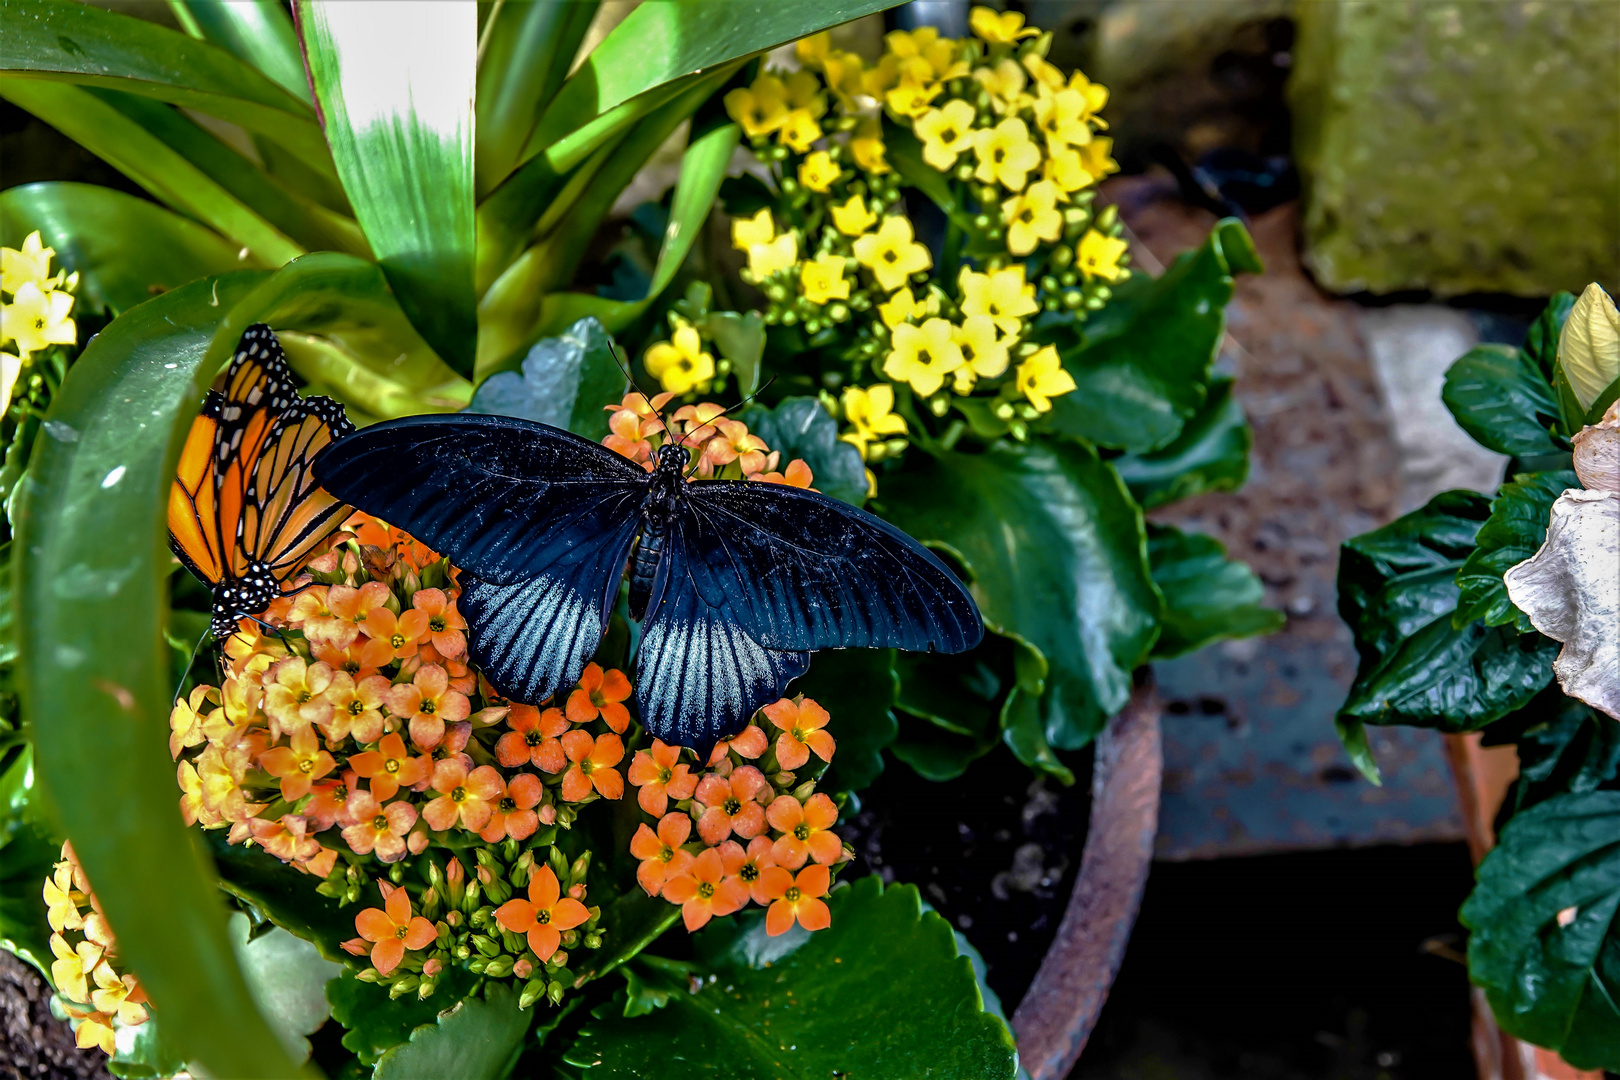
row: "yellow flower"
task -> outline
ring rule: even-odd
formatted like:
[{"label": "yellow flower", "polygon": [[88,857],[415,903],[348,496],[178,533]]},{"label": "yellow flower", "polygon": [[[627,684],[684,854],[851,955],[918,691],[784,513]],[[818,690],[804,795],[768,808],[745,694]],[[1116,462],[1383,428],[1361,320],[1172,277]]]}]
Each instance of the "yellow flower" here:
[{"label": "yellow flower", "polygon": [[863,92],[864,63],[858,54],[840,51],[827,54],[823,70],[828,86],[847,107],[853,105],[853,97]]},{"label": "yellow flower", "polygon": [[82,928],[84,920],[73,894],[72,864],[65,861],[55,864],[53,877],[45,879],[43,897],[47,906],[47,920],[53,931],[76,930]]},{"label": "yellow flower", "polygon": [[869,443],[887,436],[905,434],[907,430],[905,418],[893,413],[894,393],[891,384],[879,383],[868,389],[855,386],[845,387],[842,400],[844,414],[852,427],[839,438],[856,446],[864,457]]},{"label": "yellow flower", "polygon": [[19,285],[11,304],[0,306],[0,341],[11,339],[17,343],[19,359],[26,359],[31,353],[55,344],[73,345],[76,340],[76,325],[69,315],[74,303],[73,295],[61,290],[43,291],[34,281],[25,281]]},{"label": "yellow flower", "polygon": [[1024,186],[1028,172],[1039,166],[1042,154],[1030,139],[1027,127],[1021,119],[1007,118],[992,129],[978,129],[975,133],[975,152],[979,162],[975,175],[983,183],[999,182],[1010,190],[1018,191]]},{"label": "yellow flower", "polygon": [[1050,398],[1076,390],[1076,384],[1072,376],[1062,368],[1058,354],[1053,346],[1047,344],[1018,366],[1015,384],[1038,412],[1048,412],[1051,407]]},{"label": "yellow flower", "polygon": [[1043,92],[1060,90],[1066,84],[1061,70],[1036,53],[1030,52],[1023,57],[1024,66],[1036,81],[1037,89]]},{"label": "yellow flower", "polygon": [[745,252],[757,244],[769,244],[775,237],[774,223],[769,208],[764,208],[751,218],[735,218],[732,223],[732,236],[734,248]]},{"label": "yellow flower", "polygon": [[1021,330],[1022,318],[1035,314],[1039,309],[1035,296],[1035,285],[1026,283],[1022,263],[987,274],[974,272],[964,266],[959,276],[959,287],[962,295],[961,310],[966,317],[988,315],[1005,334],[1015,335]]},{"label": "yellow flower", "polygon": [[935,169],[943,172],[952,168],[960,154],[971,146],[975,110],[967,101],[953,99],[940,108],[930,109],[914,122],[913,130],[923,143],[923,155],[925,162]]},{"label": "yellow flower", "polygon": [[942,91],[938,82],[922,82],[908,77],[902,79],[898,86],[888,91],[885,99],[890,109],[897,114],[913,118],[918,118],[929,111],[931,101]]},{"label": "yellow flower", "polygon": [[1128,247],[1128,243],[1124,240],[1107,236],[1094,230],[1089,230],[1077,246],[1076,254],[1079,268],[1088,277],[1095,277],[1110,281],[1116,281],[1128,275],[1128,271],[1122,269],[1119,264]]},{"label": "yellow flower", "polygon": [[930,77],[942,81],[958,77],[967,73],[967,63],[958,59],[961,52],[960,43],[954,39],[939,37],[937,27],[921,27],[910,32],[896,30],[887,34],[885,39],[892,54],[902,59],[902,70],[919,70],[908,62],[919,58],[927,63]]},{"label": "yellow flower", "polygon": [[821,70],[824,66],[827,58],[832,51],[830,34],[827,30],[799,39],[795,46],[795,54],[802,65],[813,70]]},{"label": "yellow flower", "polygon": [[970,391],[976,378],[993,378],[1005,373],[1009,363],[1009,339],[1000,337],[994,319],[987,315],[966,317],[961,326],[953,329],[953,338],[963,356],[963,366],[953,372],[956,392],[964,394]]},{"label": "yellow flower", "polygon": [[826,151],[814,151],[800,165],[798,171],[798,179],[803,186],[816,193],[826,193],[840,175],[840,170]]},{"label": "yellow flower", "polygon": [[1087,170],[1080,150],[1061,145],[1048,145],[1048,155],[1043,166],[1042,178],[1054,183],[1066,193],[1072,193],[1083,189],[1094,183],[1097,178]]},{"label": "yellow flower", "polygon": [[787,122],[789,110],[786,98],[786,89],[780,80],[771,75],[762,75],[748,89],[738,88],[728,92],[723,100],[728,113],[743,129],[750,138],[766,135],[780,128]]},{"label": "yellow flower", "polygon": [[1093,134],[1088,122],[1091,116],[1081,90],[1066,88],[1056,93],[1043,97],[1035,103],[1034,108],[1037,129],[1043,133],[1049,146],[1069,145],[1082,146],[1091,141]]},{"label": "yellow flower", "polygon": [[1055,206],[1063,193],[1057,184],[1042,179],[1030,185],[1026,191],[1002,203],[1003,220],[1008,225],[1007,242],[1009,252],[1015,255],[1026,255],[1033,251],[1039,241],[1055,242],[1062,234],[1063,215]]},{"label": "yellow flower", "polygon": [[768,243],[751,245],[748,250],[749,270],[758,282],[774,274],[791,266],[798,260],[798,249],[795,234],[785,233]]},{"label": "yellow flower", "polygon": [[915,392],[926,397],[940,390],[945,378],[963,365],[963,356],[955,341],[952,324],[941,318],[930,318],[919,327],[903,324],[896,327],[893,333],[893,348],[884,362],[883,373],[891,379],[909,383]]},{"label": "yellow flower", "polygon": [[804,153],[810,150],[813,143],[823,135],[822,129],[809,108],[797,108],[789,112],[785,121],[778,131],[778,141],[798,153]]},{"label": "yellow flower", "polygon": [[1098,137],[1078,150],[1083,168],[1095,179],[1099,180],[1119,170],[1117,162],[1110,156],[1113,140],[1107,137]]},{"label": "yellow flower", "polygon": [[886,291],[893,291],[904,285],[908,276],[929,269],[932,265],[930,253],[924,245],[915,242],[912,225],[903,215],[886,217],[876,233],[863,235],[854,240],[853,249],[856,259],[871,270],[880,287]]},{"label": "yellow flower", "polygon": [[76,1046],[80,1049],[87,1049],[93,1046],[110,1056],[116,1052],[116,1036],[112,1026],[112,1017],[100,1012],[87,1012],[68,1008],[69,1017],[79,1021],[75,1031]]},{"label": "yellow flower", "polygon": [[1021,109],[1027,100],[1024,89],[1028,82],[1025,72],[1016,62],[1009,58],[1004,58],[992,67],[981,67],[973,70],[973,76],[990,94],[993,108],[999,113],[1015,113]]},{"label": "yellow flower", "polygon": [[1071,73],[1068,83],[1069,88],[1079,91],[1085,101],[1088,120],[1105,106],[1109,96],[1109,90],[1100,84],[1094,83],[1081,72],[1077,70]]},{"label": "yellow flower", "polygon": [[879,315],[890,330],[925,313],[927,306],[918,302],[909,288],[898,289],[885,303],[878,306]]},{"label": "yellow flower", "polygon": [[57,958],[52,964],[52,978],[59,992],[68,999],[83,1004],[88,1004],[92,998],[87,983],[88,976],[101,962],[104,950],[90,941],[80,941],[75,949],[69,946],[61,934],[52,934],[49,947]]},{"label": "yellow flower", "polygon": [[93,974],[98,988],[92,992],[92,1003],[99,1012],[114,1015],[125,1025],[138,1025],[146,1019],[147,1014],[143,1005],[129,998],[144,996],[137,993],[138,987],[134,976],[127,974],[121,976],[108,965],[104,964],[96,968]]},{"label": "yellow flower", "polygon": [[865,70],[861,76],[861,90],[865,95],[876,98],[882,98],[887,90],[899,82],[902,72],[902,59],[892,53],[884,53],[876,66]]},{"label": "yellow flower", "polygon": [[1023,27],[1024,17],[1022,13],[1011,11],[1000,13],[983,6],[973,8],[970,17],[970,25],[972,32],[986,42],[993,44],[1012,44],[1024,38],[1039,36],[1039,30]]},{"label": "yellow flower", "polygon": [[9,408],[14,390],[19,377],[23,361],[20,356],[11,353],[0,351],[0,416],[4,415]]},{"label": "yellow flower", "polygon": [[790,109],[805,109],[815,118],[820,118],[827,111],[827,103],[821,92],[822,84],[811,71],[801,70],[793,73],[789,76],[785,86],[786,101]]},{"label": "yellow flower", "polygon": [[1620,310],[1602,286],[1594,282],[1586,287],[1572,306],[1558,339],[1557,350],[1558,361],[1571,390],[1583,409],[1590,410],[1601,393],[1620,376]]},{"label": "yellow flower", "polygon": [[31,282],[37,286],[48,288],[47,283],[50,279],[50,264],[55,249],[43,247],[40,230],[35,230],[24,239],[21,249],[0,247],[0,291],[15,294],[24,283]]},{"label": "yellow flower", "polygon": [[675,330],[672,342],[659,342],[649,347],[644,357],[644,364],[649,375],[658,379],[664,390],[677,394],[685,394],[699,383],[708,381],[714,377],[715,369],[713,357],[702,349],[701,339],[696,329],[689,325],[683,325]]},{"label": "yellow flower", "polygon": [[834,204],[831,208],[831,213],[835,227],[842,233],[849,236],[858,236],[863,233],[877,221],[877,216],[867,207],[861,195],[853,195],[843,204]]},{"label": "yellow flower", "polygon": [[844,278],[844,257],[828,253],[802,263],[800,269],[800,282],[801,290],[806,299],[815,304],[824,304],[833,299],[848,299],[850,292],[849,282]]},{"label": "yellow flower", "polygon": [[881,175],[891,171],[885,159],[885,148],[882,138],[880,122],[874,118],[869,118],[860,124],[849,144],[850,149],[858,165],[872,175]]}]

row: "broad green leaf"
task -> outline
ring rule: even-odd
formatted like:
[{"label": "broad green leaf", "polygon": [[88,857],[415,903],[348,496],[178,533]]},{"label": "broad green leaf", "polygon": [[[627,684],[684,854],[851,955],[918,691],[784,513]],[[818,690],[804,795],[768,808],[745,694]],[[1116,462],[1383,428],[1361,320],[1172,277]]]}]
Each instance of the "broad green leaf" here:
[{"label": "broad green leaf", "polygon": [[413,1031],[420,1027],[435,1024],[441,1012],[447,1011],[471,992],[478,979],[462,966],[450,966],[440,975],[435,993],[423,1001],[414,994],[391,998],[386,988],[356,980],[348,969],[325,985],[333,1020],[344,1028],[341,1044],[357,1056],[366,1067],[374,1065],[385,1052],[408,1041]]},{"label": "broad green leaf", "polygon": [[298,1060],[306,1060],[311,1050],[306,1036],[319,1029],[331,1013],[324,987],[343,970],[343,966],[321,956],[314,945],[278,927],[269,927],[267,932],[252,934],[253,927],[247,916],[239,912],[232,915],[228,923],[241,968],[255,1001],[282,1041],[289,1055]]},{"label": "broad green leaf", "polygon": [[1204,403],[1212,365],[1224,333],[1224,308],[1232,296],[1234,274],[1263,270],[1246,230],[1233,218],[1219,222],[1202,248],[1180,255],[1157,280],[1140,273],[1114,289],[1109,305],[1080,327],[1084,335],[1077,345],[1059,343],[1064,366],[1077,382],[1077,390],[1054,399],[1049,426],[1052,431],[1140,454],[1169,445]]},{"label": "broad green leaf", "polygon": [[150,202],[112,189],[86,184],[49,182],[25,185],[0,192],[0,243],[17,249],[28,232],[39,229],[45,246],[55,248],[57,264],[80,274],[76,307],[80,311],[121,313],[155,295],[205,276],[242,267],[238,247],[206,228]]},{"label": "broad green leaf", "polygon": [[403,308],[420,333],[459,374],[471,377],[476,343],[476,297],[474,286],[473,102],[476,76],[477,8],[454,0],[426,0],[390,7],[385,18],[374,7],[335,0],[299,0],[296,11],[307,61],[333,157],[356,216]]},{"label": "broad green leaf", "polygon": [[1478,884],[1462,908],[1460,919],[1470,931],[1468,950],[1470,979],[1483,987],[1500,1026],[1510,1034],[1556,1051],[1576,1068],[1620,1069],[1620,936],[1616,935],[1615,916],[1620,907],[1620,791],[1596,791],[1558,796],[1514,816],[1503,829],[1497,846],[1478,868]]},{"label": "broad green leaf", "polygon": [[713,341],[721,357],[731,362],[738,395],[745,397],[754,393],[759,387],[762,361],[766,338],[763,316],[757,311],[742,313],[723,311],[709,312],[699,327],[700,332]]},{"label": "broad green leaf", "polygon": [[1503,582],[1504,572],[1534,555],[1546,538],[1552,505],[1565,490],[1581,486],[1573,470],[1519,475],[1503,486],[1491,505],[1491,516],[1477,533],[1476,546],[1459,569],[1456,580],[1460,590],[1458,606],[1453,620],[1456,626],[1479,618],[1488,626],[1513,624],[1521,634],[1534,629],[1527,615],[1514,606]]},{"label": "broad green leaf", "polygon": [[50,929],[42,896],[43,883],[60,857],[61,844],[49,827],[33,765],[33,750],[26,742],[15,742],[0,754],[0,878],[0,944],[30,963],[48,978],[54,957],[49,947]]},{"label": "broad green leaf", "polygon": [[312,102],[295,28],[285,6],[275,0],[236,0],[222,4],[217,0],[168,0],[186,31],[223,49],[254,67],[307,105]]},{"label": "broad green leaf", "polygon": [[186,1069],[187,1063],[171,1040],[165,1037],[159,1018],[149,1016],[147,1020],[124,1035],[121,1025],[115,1028],[123,1037],[119,1039],[117,1052],[108,1060],[108,1072],[126,1080],[168,1080]]},{"label": "broad green leaf", "polygon": [[215,1076],[284,1077],[299,1073],[261,1017],[235,963],[211,869],[177,811],[174,767],[166,750],[170,686],[163,628],[163,584],[168,570],[164,511],[178,453],[202,396],[201,362],[220,316],[262,278],[258,272],[241,272],[192,283],[133,309],[109,325],[84,349],[53,402],[28,475],[17,522],[16,584],[21,654],[18,669],[26,715],[50,720],[34,727],[37,768],[118,940],[120,953],[139,976],[178,1046]]},{"label": "broad green leaf", "polygon": [[650,897],[638,887],[632,885],[605,906],[601,924],[606,932],[604,947],[598,950],[586,950],[575,954],[581,973],[576,980],[576,986],[610,973],[636,956],[666,931],[680,921],[680,909],[661,898]]},{"label": "broad green leaf", "polygon": [[633,1020],[611,1014],[592,1017],[564,1058],[593,1080],[687,1078],[774,1080],[783,1077],[894,1077],[924,1075],[943,1080],[1011,1080],[1017,1067],[1013,1038],[1004,1023],[984,1009],[969,959],[958,954],[949,924],[936,913],[923,911],[914,886],[883,887],[877,877],[866,877],[831,894],[832,927],[810,935],[798,932],[767,939],[757,917],[718,921],[694,941],[703,976],[689,980],[667,977],[668,1004]]},{"label": "broad green leaf", "polygon": [[1146,509],[1213,491],[1236,491],[1247,479],[1252,433],[1241,405],[1232,394],[1233,379],[1221,377],[1210,381],[1207,399],[1172,442],[1161,449],[1143,454],[1126,454],[1111,461],[1137,501]]},{"label": "broad green leaf", "polygon": [[865,467],[859,451],[852,445],[838,439],[838,424],[815,397],[789,397],[770,408],[755,404],[742,411],[739,418],[773,450],[780,454],[778,469],[783,471],[794,458],[803,459],[813,472],[812,486],[824,494],[856,506],[864,504],[868,486]]},{"label": "broad green leaf", "polygon": [[312,167],[331,172],[331,159],[309,105],[229,52],[147,21],[66,0],[0,0],[0,22],[7,30],[0,38],[0,71],[37,79],[119,90],[199,110],[281,143]]},{"label": "broad green leaf", "polygon": [[521,372],[498,372],[484,381],[474,394],[467,412],[514,416],[549,424],[599,442],[609,431],[609,415],[604,406],[619,404],[626,389],[626,379],[613,352],[610,338],[595,318],[581,319],[559,337],[545,339],[534,346],[524,360]]},{"label": "broad green leaf", "polygon": [[304,253],[304,249],[144,127],[86,89],[53,81],[0,77],[0,96],[31,112],[112,165],[170,207],[199,220],[244,249],[261,265],[278,265]]},{"label": "broad green leaf", "polygon": [[206,836],[222,889],[251,907],[261,921],[266,920],[311,944],[325,960],[340,963],[353,959],[341,947],[341,943],[356,936],[354,917],[359,908],[345,909],[341,902],[317,892],[318,880],[291,868],[259,848],[227,844],[221,831],[209,830]]},{"label": "broad green leaf", "polygon": [[810,670],[790,686],[790,692],[807,696],[827,710],[830,717],[827,728],[837,742],[832,764],[818,781],[818,789],[830,792],[857,791],[871,784],[883,770],[882,750],[894,741],[898,729],[892,710],[899,684],[894,669],[896,653],[892,650],[869,649],[823,650],[812,655]]},{"label": "broad green leaf", "polygon": [[1480,344],[1461,357],[1447,371],[1442,398],[1459,425],[1477,442],[1488,449],[1521,458],[1558,453],[1567,449],[1551,434],[1559,427],[1560,415],[1550,382],[1534,359],[1523,350],[1495,344]]},{"label": "broad green leaf", "polygon": [[1265,586],[1244,562],[1227,559],[1224,547],[1211,537],[1195,533],[1185,533],[1171,526],[1148,524],[1148,550],[1153,579],[1166,600],[1161,634],[1152,652],[1153,659],[1167,659],[1193,651],[1219,640],[1269,634],[1281,628],[1285,620],[1282,612],[1262,606]]},{"label": "broad green leaf", "polygon": [[1082,747],[1129,698],[1132,670],[1145,659],[1157,636],[1162,599],[1150,578],[1141,512],[1112,468],[1085,444],[1062,439],[1044,439],[1027,446],[995,444],[978,454],[955,452],[913,456],[917,464],[886,478],[879,492],[880,513],[920,541],[941,544],[960,556],[972,576],[971,588],[988,626],[1026,641],[1044,655],[1050,665],[1044,711],[1048,742],[1062,750]]},{"label": "broad green leaf", "polygon": [[518,1009],[518,996],[502,982],[485,983],[484,997],[468,996],[438,1018],[434,1024],[415,1029],[408,1042],[390,1049],[380,1057],[373,1075],[376,1080],[437,1080],[454,1077],[458,1080],[499,1080],[506,1076],[521,1050],[524,1037],[536,1015],[534,1009]]},{"label": "broad green leaf", "polygon": [[1485,729],[1484,745],[1514,744],[1519,764],[1519,775],[1509,794],[1508,806],[1513,814],[1558,795],[1615,787],[1620,771],[1620,725],[1581,702],[1565,696],[1555,684],[1537,695],[1527,706]]},{"label": "broad green leaf", "polygon": [[[1424,507],[1378,529],[1352,538],[1342,546],[1338,582],[1340,614],[1353,629],[1391,579],[1425,572],[1444,571],[1461,564],[1472,551],[1479,528],[1490,516],[1490,499],[1471,491],[1452,491],[1439,494]],[[1427,611],[1432,615],[1445,607],[1443,602]]]}]

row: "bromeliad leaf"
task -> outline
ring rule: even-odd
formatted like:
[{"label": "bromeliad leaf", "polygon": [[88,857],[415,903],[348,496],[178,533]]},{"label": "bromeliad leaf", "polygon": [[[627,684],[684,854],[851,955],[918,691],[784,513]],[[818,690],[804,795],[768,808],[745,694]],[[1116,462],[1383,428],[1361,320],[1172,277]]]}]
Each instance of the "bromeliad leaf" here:
[{"label": "bromeliad leaf", "polygon": [[247,916],[239,912],[231,917],[229,927],[242,971],[251,993],[293,1059],[307,1060],[311,1047],[306,1037],[319,1029],[331,1013],[324,986],[344,969],[341,965],[321,956],[313,944],[279,927],[265,927],[266,932],[255,934]]},{"label": "bromeliad leaf", "polygon": [[416,1029],[436,1023],[441,1012],[450,1008],[470,992],[477,980],[463,965],[448,965],[441,976],[435,993],[424,1001],[413,994],[392,998],[386,988],[358,981],[348,969],[325,986],[332,1017],[345,1029],[341,1044],[356,1055],[364,1066],[374,1066],[385,1052],[408,1041]]},{"label": "bromeliad leaf", "polygon": [[1519,475],[1513,482],[1504,485],[1491,505],[1491,516],[1478,532],[1476,546],[1456,574],[1460,593],[1454,626],[1480,618],[1487,626],[1513,624],[1521,634],[1534,630],[1528,616],[1512,604],[1503,581],[1503,574],[1513,566],[1533,556],[1545,541],[1552,505],[1565,490],[1580,486],[1573,470]]}]

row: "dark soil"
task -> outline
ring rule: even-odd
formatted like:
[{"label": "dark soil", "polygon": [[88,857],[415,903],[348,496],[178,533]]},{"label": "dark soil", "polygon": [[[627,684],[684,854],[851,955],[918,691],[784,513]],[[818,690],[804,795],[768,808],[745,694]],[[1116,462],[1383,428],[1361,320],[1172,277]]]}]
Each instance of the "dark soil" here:
[{"label": "dark soil", "polygon": [[972,764],[963,776],[943,784],[922,779],[907,766],[891,760],[876,784],[861,793],[862,810],[839,829],[857,853],[851,876],[874,872],[888,882],[911,883],[983,955],[988,971],[987,980],[1010,1014],[1028,988],[1061,920],[1079,867],[1089,821],[1091,757],[1089,750],[1066,761],[1079,780],[1071,788],[1035,773],[1000,747]]},{"label": "dark soil", "polygon": [[4,1080],[72,1080],[76,1078],[110,1078],[105,1066],[106,1057],[97,1049],[78,1050],[69,1025],[50,1014],[49,988],[37,971],[8,951],[0,949],[0,1077]]}]

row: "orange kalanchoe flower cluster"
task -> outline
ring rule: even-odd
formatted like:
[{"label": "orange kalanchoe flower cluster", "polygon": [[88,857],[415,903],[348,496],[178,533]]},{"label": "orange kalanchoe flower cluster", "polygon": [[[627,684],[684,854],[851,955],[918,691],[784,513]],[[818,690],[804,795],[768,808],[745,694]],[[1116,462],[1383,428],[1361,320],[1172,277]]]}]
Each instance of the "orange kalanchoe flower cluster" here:
[{"label": "orange kalanchoe flower cluster", "polygon": [[813,472],[802,459],[793,459],[779,472],[780,452],[771,450],[741,422],[724,416],[725,407],[711,402],[682,406],[670,418],[670,429],[667,433],[657,414],[675,395],[663,392],[649,399],[632,390],[619,405],[606,407],[612,414],[609,433],[602,444],[651,471],[656,465],[658,448],[670,437],[689,449],[694,466],[692,474],[699,478],[746,479],[810,488]]},{"label": "orange kalanchoe flower cluster", "polygon": [[62,858],[44,884],[43,897],[51,930],[50,947],[56,959],[52,962],[51,977],[75,1027],[77,1045],[82,1048],[97,1046],[110,1056],[115,1050],[115,1022],[129,1027],[144,1023],[148,1016],[145,995],[133,974],[120,974],[115,968],[116,942],[83,871],[76,861],[70,845],[63,843]]},{"label": "orange kalanchoe flower cluster", "polygon": [[775,729],[775,741],[756,722],[716,746],[701,777],[680,762],[681,751],[655,739],[650,749],[637,752],[628,772],[642,810],[657,821],[640,825],[630,844],[631,853],[641,861],[636,878],[644,890],[680,906],[687,930],[695,931],[716,916],[730,915],[752,901],[767,908],[767,933],[779,936],[797,923],[812,931],[830,926],[830,914],[823,899],[831,885],[831,869],[852,857],[832,830],[839,808],[825,793],[814,793],[815,780],[800,782],[797,773],[814,758],[830,763],[836,746],[824,728],[829,716],[817,703],[801,696],[764,706],[759,715]]}]

